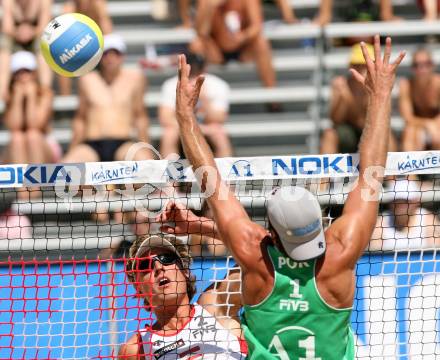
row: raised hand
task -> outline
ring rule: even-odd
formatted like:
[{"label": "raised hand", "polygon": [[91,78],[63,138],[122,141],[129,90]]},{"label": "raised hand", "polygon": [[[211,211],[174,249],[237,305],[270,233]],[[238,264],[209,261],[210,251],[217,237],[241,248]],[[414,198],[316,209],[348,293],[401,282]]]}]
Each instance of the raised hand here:
[{"label": "raised hand", "polygon": [[350,69],[351,72],[354,78],[364,86],[366,90],[370,95],[387,96],[391,93],[394,83],[397,69],[406,54],[402,51],[393,63],[390,63],[391,49],[391,44],[392,42],[390,37],[386,38],[385,53],[381,59],[381,48],[379,35],[375,35],[374,42],[375,61],[369,55],[364,42],[361,43],[361,47],[367,68],[367,74],[364,76],[354,69]]},{"label": "raised hand", "polygon": [[179,55],[178,62],[178,82],[176,92],[176,110],[177,116],[182,115],[187,115],[188,112],[193,113],[199,98],[201,88],[203,84],[204,80],[204,76],[199,75],[194,83],[189,79],[191,67],[187,64],[185,55]]},{"label": "raised hand", "polygon": [[156,217],[156,221],[163,223],[164,225],[161,226],[161,231],[178,235],[185,234],[200,233],[201,224],[202,218],[195,215],[192,211],[188,209],[182,204],[177,202],[171,201],[167,205],[164,211],[160,215]]}]

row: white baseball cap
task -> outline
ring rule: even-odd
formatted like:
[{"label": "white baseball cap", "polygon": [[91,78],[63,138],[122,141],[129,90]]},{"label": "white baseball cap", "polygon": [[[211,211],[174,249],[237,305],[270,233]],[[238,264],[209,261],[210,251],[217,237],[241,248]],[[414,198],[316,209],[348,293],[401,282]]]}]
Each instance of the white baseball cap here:
[{"label": "white baseball cap", "polygon": [[14,74],[20,70],[24,70],[23,69],[31,71],[35,71],[37,68],[37,63],[35,55],[33,53],[26,51],[19,51],[14,53],[11,57],[10,68],[12,73]]},{"label": "white baseball cap", "polygon": [[104,41],[103,52],[105,52],[109,50],[116,50],[121,53],[124,54],[126,53],[127,49],[126,45],[122,37],[118,34],[117,34],[111,33],[113,34],[108,34],[103,37]]},{"label": "white baseball cap", "polygon": [[276,189],[272,192],[271,196],[268,200],[267,210],[270,223],[277,233],[284,248],[288,256],[294,260],[299,261],[309,260],[321,256],[325,251],[326,245],[322,221],[322,215],[320,206],[316,197],[306,189],[298,186],[289,186]]}]

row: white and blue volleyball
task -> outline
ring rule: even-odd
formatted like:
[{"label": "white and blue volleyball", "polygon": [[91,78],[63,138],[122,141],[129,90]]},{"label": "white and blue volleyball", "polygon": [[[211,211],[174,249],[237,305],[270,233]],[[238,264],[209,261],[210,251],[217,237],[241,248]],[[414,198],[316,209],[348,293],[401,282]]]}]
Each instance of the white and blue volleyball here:
[{"label": "white and blue volleyball", "polygon": [[84,75],[94,69],[101,59],[103,51],[103,38],[102,33],[98,25],[91,19],[83,14],[75,13],[70,13],[59,16],[52,20],[46,27],[41,38],[41,50],[44,57],[49,66],[58,74],[68,77],[76,77]]}]

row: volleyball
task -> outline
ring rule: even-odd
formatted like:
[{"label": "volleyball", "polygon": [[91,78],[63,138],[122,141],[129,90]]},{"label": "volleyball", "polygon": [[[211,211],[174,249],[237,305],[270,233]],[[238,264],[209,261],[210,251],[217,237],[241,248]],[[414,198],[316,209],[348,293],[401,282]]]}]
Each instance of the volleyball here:
[{"label": "volleyball", "polygon": [[69,13],[57,17],[51,21],[44,30],[40,44],[43,56],[51,69],[62,76],[71,77],[76,77],[84,75],[94,69],[101,59],[103,51],[103,35],[98,25],[90,18],[82,14],[76,13]]}]

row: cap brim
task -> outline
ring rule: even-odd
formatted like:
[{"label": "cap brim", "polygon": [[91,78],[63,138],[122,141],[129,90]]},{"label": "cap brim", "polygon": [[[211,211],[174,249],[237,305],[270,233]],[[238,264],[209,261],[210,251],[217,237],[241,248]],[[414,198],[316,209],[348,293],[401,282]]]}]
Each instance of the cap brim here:
[{"label": "cap brim", "polygon": [[159,236],[153,235],[144,240],[144,241],[140,246],[135,256],[136,258],[140,258],[144,255],[150,250],[154,248],[164,248],[178,255],[179,255],[176,249],[172,244],[171,242],[164,238]]},{"label": "cap brim", "polygon": [[321,227],[320,232],[316,236],[309,240],[301,243],[295,243],[281,239],[280,239],[283,246],[288,256],[294,260],[299,261],[304,261],[312,259],[321,256],[325,252],[326,248],[326,244],[324,232],[323,228]]}]

